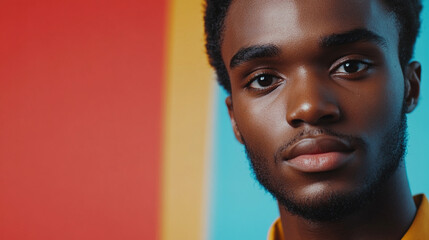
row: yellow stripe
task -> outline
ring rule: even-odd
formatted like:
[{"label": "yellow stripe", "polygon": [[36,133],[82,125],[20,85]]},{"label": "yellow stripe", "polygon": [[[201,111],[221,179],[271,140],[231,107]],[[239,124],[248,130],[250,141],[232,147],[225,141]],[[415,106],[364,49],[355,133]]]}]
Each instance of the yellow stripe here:
[{"label": "yellow stripe", "polygon": [[199,240],[205,238],[205,205],[206,171],[209,131],[208,124],[210,123],[211,101],[213,90],[212,77],[213,73],[208,64],[204,49],[203,18],[203,0],[169,0],[167,45],[167,80],[165,86],[165,109],[163,162],[161,232],[161,239],[166,240],[178,239]]}]

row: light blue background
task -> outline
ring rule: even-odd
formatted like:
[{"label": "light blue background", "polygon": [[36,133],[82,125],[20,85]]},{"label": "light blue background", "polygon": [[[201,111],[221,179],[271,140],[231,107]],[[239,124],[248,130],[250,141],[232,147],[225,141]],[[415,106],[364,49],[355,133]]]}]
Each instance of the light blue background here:
[{"label": "light blue background", "polygon": [[[244,148],[235,140],[224,101],[227,95],[222,89],[218,88],[217,93],[216,119],[214,129],[214,153],[212,167],[212,194],[209,219],[209,239],[214,240],[236,240],[240,239],[255,240],[266,239],[267,230],[271,224],[278,216],[277,204],[270,195],[263,190],[252,176],[249,164],[244,152]],[[421,96],[419,105],[415,111],[408,115],[409,136],[408,149],[408,154],[406,158],[407,168],[410,183],[413,194],[422,193],[429,195],[429,145],[428,141],[429,127],[429,23],[423,21],[420,37],[417,42],[414,58],[422,63],[422,73]],[[429,6],[423,10],[422,19],[429,19]],[[424,0],[423,4],[429,4],[429,0]]]}]

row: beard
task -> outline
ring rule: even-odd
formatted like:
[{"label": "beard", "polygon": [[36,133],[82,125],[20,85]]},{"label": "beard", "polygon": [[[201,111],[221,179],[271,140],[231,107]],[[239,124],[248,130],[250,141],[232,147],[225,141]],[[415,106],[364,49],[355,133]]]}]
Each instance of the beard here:
[{"label": "beard", "polygon": [[[326,191],[315,197],[307,197],[303,199],[296,199],[294,195],[293,189],[289,189],[281,183],[274,181],[268,169],[268,164],[269,160],[253,149],[243,140],[245,146],[247,157],[249,158],[254,175],[258,182],[290,213],[313,222],[332,222],[340,220],[358,211],[374,200],[377,193],[381,191],[385,183],[397,170],[404,158],[407,139],[406,131],[407,127],[406,113],[402,111],[400,120],[393,126],[383,138],[382,146],[376,160],[381,163],[376,172],[365,179],[359,189],[346,193],[331,191]],[[345,138],[351,139],[364,145],[362,140],[352,136],[343,135],[327,130],[321,130],[318,132]],[[280,158],[275,161],[283,161]],[[276,153],[274,158],[278,158]]]}]

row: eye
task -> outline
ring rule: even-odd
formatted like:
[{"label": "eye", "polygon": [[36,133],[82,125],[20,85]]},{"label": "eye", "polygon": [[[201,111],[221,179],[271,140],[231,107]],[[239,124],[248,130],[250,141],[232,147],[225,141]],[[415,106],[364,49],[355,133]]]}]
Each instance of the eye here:
[{"label": "eye", "polygon": [[251,79],[250,83],[249,84],[249,88],[259,90],[267,89],[274,85],[280,81],[280,78],[270,74],[260,74]]},{"label": "eye", "polygon": [[360,72],[367,69],[369,67],[369,63],[363,62],[365,61],[355,60],[349,60],[340,65],[335,71],[335,73],[346,74],[352,74]]}]

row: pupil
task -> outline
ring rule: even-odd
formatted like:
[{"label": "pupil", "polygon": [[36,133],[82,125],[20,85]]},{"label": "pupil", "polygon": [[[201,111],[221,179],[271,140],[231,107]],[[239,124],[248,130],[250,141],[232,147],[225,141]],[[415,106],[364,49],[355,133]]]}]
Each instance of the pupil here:
[{"label": "pupil", "polygon": [[357,72],[359,69],[359,63],[357,62],[347,62],[346,64],[345,62],[344,69],[345,71],[351,73]]},{"label": "pupil", "polygon": [[258,80],[258,84],[263,87],[266,87],[271,85],[273,81],[272,77],[264,76],[260,76]]}]

